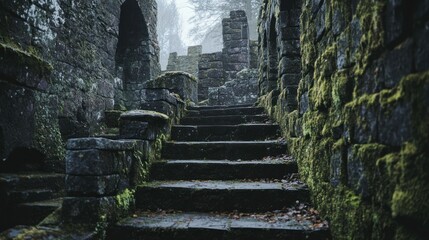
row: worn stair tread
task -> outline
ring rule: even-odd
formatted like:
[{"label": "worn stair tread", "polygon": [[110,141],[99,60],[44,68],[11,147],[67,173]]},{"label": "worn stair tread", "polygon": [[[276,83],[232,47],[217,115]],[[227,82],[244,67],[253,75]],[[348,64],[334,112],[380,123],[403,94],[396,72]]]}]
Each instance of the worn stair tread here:
[{"label": "worn stair tread", "polygon": [[36,202],[51,199],[58,197],[58,195],[62,194],[51,189],[30,189],[32,190],[16,191],[9,191],[7,194],[10,202],[16,204],[30,202]]},{"label": "worn stair tread", "polygon": [[26,173],[16,174],[2,173],[0,176],[0,187],[3,191],[10,190],[30,189],[39,188],[48,188],[59,189],[63,188],[64,184],[64,174],[48,173]]},{"label": "worn stair tread", "polygon": [[147,184],[142,187],[145,188],[168,188],[175,189],[173,188],[191,189],[200,190],[204,189],[211,190],[283,190],[287,190],[291,191],[298,190],[308,190],[305,184],[294,182],[277,182],[255,181],[155,181]]},{"label": "worn stair tread", "polygon": [[305,202],[309,202],[309,195],[308,188],[304,184],[297,182],[277,182],[255,181],[250,182],[242,181],[154,181],[142,186],[138,187],[136,193],[136,205],[142,209],[146,210],[167,209],[172,209],[182,211],[196,211],[201,212],[224,211],[231,211],[236,210],[245,212],[266,211],[271,211],[277,209],[281,209],[293,205],[296,201]]},{"label": "worn stair tread", "polygon": [[20,204],[20,206],[35,207],[54,207],[58,208],[61,207],[63,198],[54,198],[56,199],[51,199],[47,200],[34,202],[24,203]]},{"label": "worn stair tread", "polygon": [[177,141],[215,141],[240,140],[245,141],[274,139],[280,137],[280,128],[278,124],[254,123],[246,123],[248,124],[226,125],[176,125],[172,127],[171,139]]},{"label": "worn stair tread", "polygon": [[260,107],[238,107],[234,108],[230,108],[212,109],[192,110],[191,110],[187,112],[187,116],[209,116],[230,115],[255,115],[262,114],[265,112],[264,108]]},{"label": "worn stair tread", "polygon": [[139,214],[132,218],[128,218],[121,221],[109,229],[108,233],[109,239],[114,239],[115,237],[139,239],[186,239],[190,240],[195,239],[254,239],[286,239],[286,237],[297,240],[304,239],[327,239],[329,236],[329,232],[326,226],[318,227],[309,221],[301,221],[285,214],[272,215],[272,219],[276,221],[270,221],[250,216],[235,218],[232,216],[241,214],[197,213],[188,212],[186,213],[154,213],[146,212]]},{"label": "worn stair tread", "polygon": [[287,145],[284,141],[274,140],[270,140],[268,141],[223,141],[203,142],[199,141],[191,142],[168,142],[164,143],[162,151],[162,158],[167,159],[204,159],[219,160],[217,159],[226,160],[252,160],[261,159],[267,156],[276,156],[286,154],[287,150]]},{"label": "worn stair tread", "polygon": [[255,105],[253,104],[242,104],[240,105],[221,105],[203,106],[193,106],[188,107],[188,110],[199,110],[216,109],[225,109],[236,108],[251,107]]},{"label": "worn stair tread", "polygon": [[247,123],[266,123],[270,121],[268,115],[264,114],[260,114],[256,115],[233,115],[211,116],[203,116],[189,117],[185,117],[180,120],[180,125],[233,125]]},{"label": "worn stair tread", "polygon": [[297,172],[297,165],[295,161],[285,160],[265,160],[243,161],[215,160],[167,160],[152,163],[151,174],[151,179],[156,180],[226,180],[249,179],[281,179],[287,174]]}]

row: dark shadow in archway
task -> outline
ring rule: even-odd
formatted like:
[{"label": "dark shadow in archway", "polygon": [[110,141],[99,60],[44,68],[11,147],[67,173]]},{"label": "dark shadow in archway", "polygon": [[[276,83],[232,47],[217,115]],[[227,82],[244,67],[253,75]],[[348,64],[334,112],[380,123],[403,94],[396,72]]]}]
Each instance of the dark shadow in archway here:
[{"label": "dark shadow in archway", "polygon": [[7,160],[1,162],[0,167],[0,172],[5,173],[33,172],[43,171],[45,164],[44,165],[45,159],[45,155],[34,149],[27,148],[23,147],[20,147],[13,150],[6,159]]},{"label": "dark shadow in archway", "polygon": [[145,55],[149,52],[149,47],[147,43],[149,39],[149,31],[144,16],[137,0],[127,0],[121,5],[121,10],[119,28],[119,36],[115,58],[117,66],[122,67],[123,69],[123,78],[124,82],[136,81],[144,75],[150,65],[150,63],[144,59]]}]

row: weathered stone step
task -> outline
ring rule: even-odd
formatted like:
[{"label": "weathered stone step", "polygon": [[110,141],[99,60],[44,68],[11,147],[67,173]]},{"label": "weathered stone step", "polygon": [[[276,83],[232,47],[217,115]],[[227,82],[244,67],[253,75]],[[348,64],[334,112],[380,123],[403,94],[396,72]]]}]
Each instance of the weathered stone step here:
[{"label": "weathered stone step", "polygon": [[173,160],[171,161],[166,161],[156,162],[152,164],[151,173],[151,179],[163,181],[168,180],[227,180],[250,179],[282,179],[286,174],[298,172],[296,161],[273,160],[251,161],[243,161],[239,162],[235,161],[219,160]]},{"label": "weathered stone step", "polygon": [[190,106],[186,108],[189,110],[210,110],[223,109],[238,108],[251,107],[255,105],[253,104],[244,104],[240,105],[222,105],[204,106],[197,106],[192,107]]},{"label": "weathered stone step", "polygon": [[186,117],[181,119],[180,124],[183,125],[235,125],[249,123],[266,123],[270,121],[269,117],[264,114],[260,114],[262,115],[235,115],[213,116],[208,116],[190,117]]},{"label": "weathered stone step", "polygon": [[279,216],[272,215],[277,221],[270,221],[263,219],[250,216],[237,218],[231,217],[234,215],[218,214],[192,213],[173,213],[169,214],[157,213],[141,213],[137,217],[125,219],[108,229],[107,235],[107,239],[112,240],[119,239],[150,240],[202,240],[200,239],[213,240],[230,239],[237,240],[275,240],[282,239],[305,240],[321,240],[330,239],[330,233],[326,227],[316,228],[310,221],[299,221],[291,217],[279,214]]},{"label": "weathered stone step", "polygon": [[236,210],[244,212],[261,212],[274,210],[289,207],[297,201],[305,202],[309,200],[309,194],[307,188],[304,184],[296,183],[275,183],[258,181],[258,182],[211,181],[177,181],[175,182],[152,182],[138,188],[136,194],[136,203],[139,208],[145,210],[170,209],[181,211],[196,211],[200,212],[223,211],[231,211]]},{"label": "weathered stone step", "polygon": [[187,112],[187,116],[189,117],[204,116],[210,116],[231,115],[253,115],[264,114],[264,108],[260,107],[239,107],[237,108],[214,109],[210,109],[194,110],[190,110]]},{"label": "weathered stone step", "polygon": [[177,141],[231,141],[238,140],[245,141],[262,140],[273,139],[277,138],[280,134],[280,129],[279,125],[275,124],[243,124],[241,125],[216,125],[212,126],[208,125],[199,126],[181,125],[173,126],[172,129],[171,136],[172,140]]},{"label": "weathered stone step", "polygon": [[7,197],[10,204],[28,203],[33,202],[42,201],[59,197],[61,194],[49,189],[31,189],[33,190],[17,191],[11,191],[7,193]]},{"label": "weathered stone step", "polygon": [[193,159],[197,160],[200,159],[223,160],[256,160],[261,159],[267,156],[276,156],[286,154],[287,149],[286,147],[286,143],[281,141],[222,141],[218,142],[167,142],[163,144],[162,155],[163,159],[180,159],[184,160]]},{"label": "weathered stone step", "polygon": [[52,213],[61,207],[62,203],[62,199],[60,198],[58,199],[53,199],[44,201],[29,203],[25,203],[21,204],[16,207],[16,211],[13,212],[13,216],[16,225],[35,225],[39,223]]},{"label": "weathered stone step", "polygon": [[26,174],[0,174],[0,192],[4,192],[14,190],[12,191],[22,190],[44,188],[42,189],[59,190],[64,189],[64,174],[32,173]]}]

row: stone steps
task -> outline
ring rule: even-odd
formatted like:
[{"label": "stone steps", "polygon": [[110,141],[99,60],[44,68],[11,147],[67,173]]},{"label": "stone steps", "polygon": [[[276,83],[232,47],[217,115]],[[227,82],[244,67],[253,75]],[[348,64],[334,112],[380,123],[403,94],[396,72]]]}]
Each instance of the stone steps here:
[{"label": "stone steps", "polygon": [[242,140],[246,141],[267,140],[271,140],[280,137],[280,129],[279,125],[275,124],[243,124],[241,125],[213,125],[215,126],[205,125],[199,126],[181,125],[173,126],[171,134],[171,139],[174,141],[227,141]]},{"label": "stone steps", "polygon": [[180,211],[195,211],[199,212],[224,211],[259,212],[272,211],[292,206],[298,200],[306,203],[309,199],[309,193],[305,185],[293,182],[266,182],[262,181],[252,182],[226,181],[172,181],[170,182],[152,182],[138,188],[136,192],[136,204],[139,209],[147,210],[170,209]]},{"label": "stone steps", "polygon": [[188,110],[187,115],[189,117],[195,117],[200,116],[198,117],[206,116],[210,116],[231,115],[257,115],[264,114],[265,112],[264,108],[258,107],[236,107],[234,108],[205,109],[201,110]]},{"label": "stone steps", "polygon": [[16,225],[36,225],[52,213],[61,207],[62,203],[62,198],[57,198],[59,199],[54,199],[37,202],[25,203],[21,204],[17,206],[14,212],[14,216]]},{"label": "stone steps", "polygon": [[180,122],[181,125],[236,125],[250,123],[269,123],[269,117],[265,114],[261,114],[257,115],[224,115],[218,116],[186,117],[181,119]]},{"label": "stone steps", "polygon": [[249,161],[239,161],[241,162],[222,160],[171,160],[169,161],[162,161],[153,163],[151,169],[151,179],[160,181],[173,180],[229,180],[250,179],[254,180],[259,179],[282,179],[287,174],[297,172],[297,164],[293,161],[271,160]]},{"label": "stone steps", "polygon": [[287,181],[280,179],[297,174],[297,163],[286,156],[288,144],[278,139],[280,135],[279,125],[271,124],[267,115],[263,114],[263,110],[249,106],[189,107],[188,116],[181,120],[181,125],[173,126],[171,141],[163,143],[162,160],[152,164],[150,182],[137,188],[135,196],[137,211],[132,218],[125,219],[110,227],[107,233],[107,239],[181,240],[220,239],[248,240],[257,239],[271,240],[278,239],[309,239],[320,240],[329,239],[329,229],[324,225],[315,224],[300,215],[293,215],[296,204],[309,201],[309,192],[306,185],[296,180]]},{"label": "stone steps", "polygon": [[64,174],[34,173],[22,173],[20,174],[0,174],[0,201],[2,206],[0,206],[0,230],[1,230],[18,225],[34,225],[38,223],[53,212],[60,206],[60,202],[59,198],[63,197],[64,193]]},{"label": "stone steps", "polygon": [[166,142],[163,146],[162,153],[163,159],[181,159],[185,160],[190,159],[200,159],[223,160],[254,160],[261,159],[267,156],[278,156],[286,153],[286,143],[280,141],[272,140],[270,141],[231,141],[209,142]]},{"label": "stone steps", "polygon": [[298,221],[295,219],[281,214],[277,214],[272,215],[275,221],[269,221],[253,216],[247,216],[238,218],[233,216],[215,213],[169,213],[171,214],[146,212],[138,214],[136,217],[125,219],[109,229],[107,235],[109,240],[119,239],[152,240],[199,240],[203,239],[210,240],[230,239],[239,240],[271,240],[282,239],[305,240],[320,240],[329,239],[329,231],[325,228],[314,228],[310,222],[306,221]]},{"label": "stone steps", "polygon": [[12,191],[8,192],[8,197],[10,202],[15,204],[20,203],[28,203],[40,201],[57,198],[59,194],[55,191],[48,189],[30,189],[32,190],[18,191]]},{"label": "stone steps", "polygon": [[40,188],[44,188],[53,190],[57,190],[64,189],[64,174],[32,173],[24,173],[20,174],[0,174],[0,190],[3,192],[11,190],[22,190]]}]

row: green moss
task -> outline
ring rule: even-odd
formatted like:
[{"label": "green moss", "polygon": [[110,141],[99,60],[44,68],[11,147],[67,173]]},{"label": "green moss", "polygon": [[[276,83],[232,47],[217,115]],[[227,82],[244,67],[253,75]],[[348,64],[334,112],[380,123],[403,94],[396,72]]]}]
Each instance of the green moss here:
[{"label": "green moss", "polygon": [[59,128],[58,118],[56,117],[58,113],[54,105],[57,104],[56,98],[50,97],[46,94],[41,93],[37,93],[35,101],[36,103],[35,108],[34,143],[35,147],[45,154],[47,160],[50,166],[49,167],[54,170],[61,170],[64,164],[63,162],[65,155],[65,147],[61,135]]},{"label": "green moss", "polygon": [[352,79],[350,79],[347,72],[345,71],[335,73],[332,77],[332,92],[331,92],[333,104],[336,110],[340,110],[350,99],[351,89],[352,83]]},{"label": "green moss", "polygon": [[12,63],[20,65],[22,67],[27,67],[31,69],[34,73],[40,76],[49,76],[53,69],[53,66],[45,61],[38,55],[36,55],[36,52],[32,47],[30,52],[23,49],[18,45],[13,42],[9,42],[5,43],[0,41],[0,55],[2,55],[7,62],[4,64],[8,64]]},{"label": "green moss", "polygon": [[356,15],[359,19],[361,30],[363,34],[361,38],[358,52],[356,54],[357,63],[354,70],[354,75],[358,77],[363,75],[368,66],[370,65],[374,55],[378,54],[384,46],[384,40],[383,17],[382,19],[385,2],[380,0],[374,1],[368,0],[364,0],[359,2]]},{"label": "green moss", "polygon": [[127,212],[131,210],[134,206],[135,202],[135,191],[133,190],[126,189],[125,191],[115,197],[116,203],[119,208],[121,212]]}]

